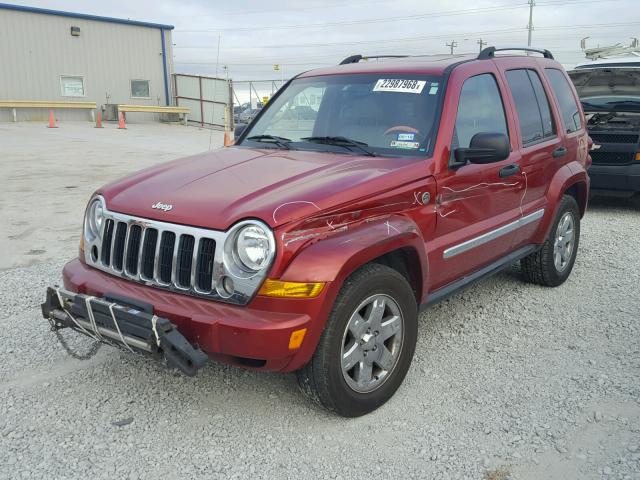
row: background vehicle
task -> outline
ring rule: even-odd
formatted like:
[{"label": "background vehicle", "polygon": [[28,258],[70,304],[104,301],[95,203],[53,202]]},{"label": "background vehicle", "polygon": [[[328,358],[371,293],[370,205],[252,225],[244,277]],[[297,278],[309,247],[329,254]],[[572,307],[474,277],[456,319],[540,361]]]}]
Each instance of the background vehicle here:
[{"label": "background vehicle", "polygon": [[594,144],[590,154],[594,164],[589,170],[592,183],[592,193],[609,195],[630,196],[640,193],[640,58],[636,56],[603,59],[579,65],[569,74],[576,88],[587,116],[587,127]]},{"label": "background vehicle", "polygon": [[50,289],[42,311],[55,328],[71,327],[88,334],[99,333],[113,342],[161,355],[187,374],[195,374],[207,355],[248,368],[297,372],[302,390],[325,407],[347,417],[365,414],[385,403],[400,386],[411,364],[417,338],[418,310],[520,260],[525,280],[547,286],[562,285],[574,266],[588,193],[588,139],[578,99],[565,72],[547,50],[523,49],[543,56],[498,55],[492,46],[479,55],[444,59],[405,58],[381,62],[361,62],[361,55],[346,58],[340,66],[304,73],[287,83],[239,136],[236,146],[151,168],[101,188],[88,204],[80,257],[64,267],[65,290]]},{"label": "background vehicle", "polygon": [[261,108],[248,108],[238,115],[238,122],[246,124],[251,122],[257,115],[261,110]]}]

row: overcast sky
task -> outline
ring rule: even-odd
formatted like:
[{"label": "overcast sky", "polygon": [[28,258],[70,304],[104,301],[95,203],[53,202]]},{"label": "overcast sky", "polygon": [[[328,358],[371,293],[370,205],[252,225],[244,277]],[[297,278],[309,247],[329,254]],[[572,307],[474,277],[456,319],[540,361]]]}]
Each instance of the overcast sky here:
[{"label": "overcast sky", "polygon": [[[176,25],[173,34],[175,71],[208,74],[215,73],[218,37],[221,43],[219,73],[223,74],[222,66],[227,64],[231,78],[238,79],[277,79],[319,66],[335,64],[350,54],[410,53],[447,53],[446,43],[457,42],[456,53],[478,51],[480,38],[491,45],[526,45],[529,8],[526,0],[355,0],[348,1],[286,0],[273,1],[241,0],[230,1],[184,0],[120,0],[98,1],[76,0],[33,0],[26,2],[14,0],[18,4]],[[640,37],[640,0],[535,0],[533,45],[550,49],[563,64],[570,67],[584,58],[579,45],[581,38],[588,36],[587,47],[630,42],[630,37]],[[275,72],[272,66],[281,64],[282,72]]]}]

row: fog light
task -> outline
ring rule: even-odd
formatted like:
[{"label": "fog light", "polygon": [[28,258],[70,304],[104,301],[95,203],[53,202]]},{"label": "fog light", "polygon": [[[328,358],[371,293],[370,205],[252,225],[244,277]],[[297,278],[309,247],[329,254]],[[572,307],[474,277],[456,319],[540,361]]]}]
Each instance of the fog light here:
[{"label": "fog light", "polygon": [[313,282],[309,283],[301,282],[291,282],[266,279],[257,295],[276,297],[299,298],[311,298],[316,297],[320,294],[324,287],[324,282]]},{"label": "fog light", "polygon": [[218,286],[217,288],[218,294],[225,298],[231,297],[235,291],[235,287],[232,278],[228,276],[223,276],[218,282]]}]

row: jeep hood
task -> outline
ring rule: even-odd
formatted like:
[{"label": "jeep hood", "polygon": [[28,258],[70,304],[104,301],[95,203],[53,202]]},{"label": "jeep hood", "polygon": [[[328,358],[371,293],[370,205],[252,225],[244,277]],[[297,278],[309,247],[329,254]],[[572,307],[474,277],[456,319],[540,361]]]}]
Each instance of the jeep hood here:
[{"label": "jeep hood", "polygon": [[[415,158],[368,157],[319,152],[231,147],[173,161],[144,170],[105,186],[100,192],[104,196],[108,210],[155,220],[220,230],[224,230],[241,219],[258,218],[274,227],[384,191],[429,175],[427,164]],[[163,204],[164,209],[152,208],[157,203]],[[392,182],[387,176],[394,171]]]},{"label": "jeep hood", "polygon": [[582,68],[568,72],[580,98],[585,100],[591,97],[606,96],[640,96],[640,68]]}]

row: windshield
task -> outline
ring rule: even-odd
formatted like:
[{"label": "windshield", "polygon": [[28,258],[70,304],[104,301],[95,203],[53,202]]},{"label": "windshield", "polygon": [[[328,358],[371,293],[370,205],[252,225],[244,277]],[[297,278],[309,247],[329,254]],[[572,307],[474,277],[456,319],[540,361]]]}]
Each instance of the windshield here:
[{"label": "windshield", "polygon": [[596,111],[603,110],[609,111],[614,110],[623,111],[627,110],[634,111],[640,111],[640,95],[628,96],[613,95],[611,96],[602,96],[586,97],[580,98],[585,111],[596,110]]},{"label": "windshield", "polygon": [[320,151],[388,156],[425,156],[430,153],[437,125],[437,112],[442,92],[442,77],[402,74],[355,74],[311,77],[295,79],[271,102],[256,122],[249,127],[240,145],[261,148],[283,148]]}]

